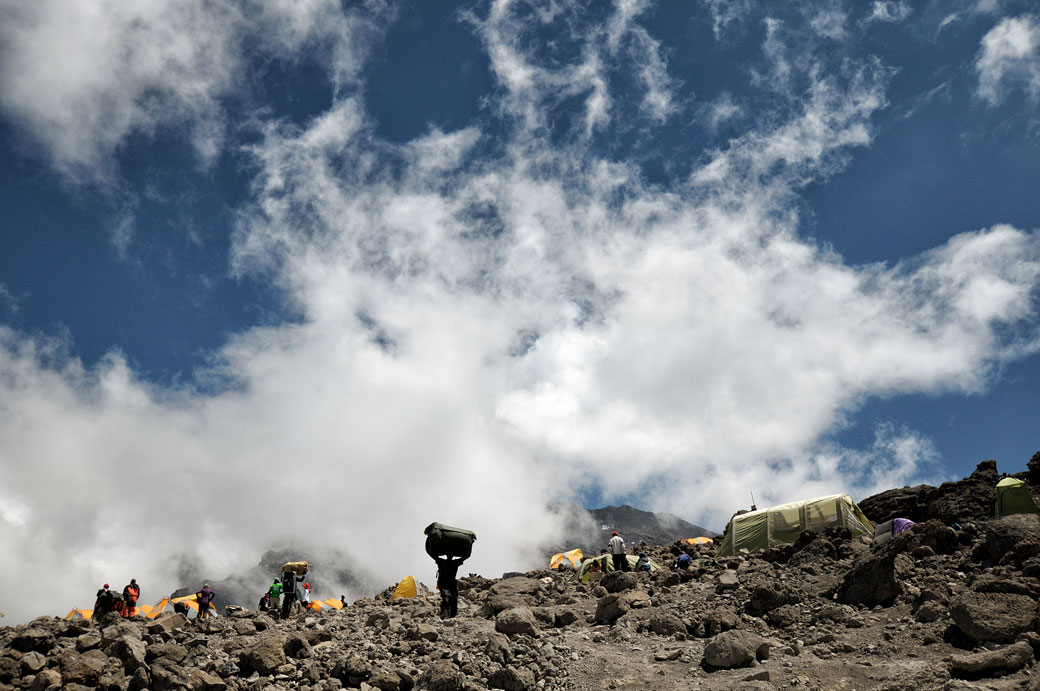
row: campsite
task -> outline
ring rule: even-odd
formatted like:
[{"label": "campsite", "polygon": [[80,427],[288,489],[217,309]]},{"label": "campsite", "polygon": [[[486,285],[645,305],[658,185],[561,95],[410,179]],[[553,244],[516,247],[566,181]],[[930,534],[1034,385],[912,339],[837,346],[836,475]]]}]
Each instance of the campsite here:
[{"label": "campsite", "polygon": [[[0,689],[378,689],[382,691],[509,689],[513,690],[678,689],[850,689],[944,691],[1040,689],[1035,660],[1040,651],[1040,523],[1035,496],[1040,484],[1040,452],[1024,474],[1001,478],[993,461],[982,462],[970,477],[941,485],[897,488],[855,502],[847,494],[808,498],[735,515],[718,540],[696,535],[659,545],[631,544],[629,565],[645,550],[653,567],[647,572],[615,571],[608,556],[576,548],[548,554],[543,568],[502,578],[459,574],[459,616],[440,620],[435,589],[410,575],[346,606],[333,598],[281,621],[246,607],[229,607],[205,621],[167,611],[178,598],[164,598],[131,620],[112,612],[96,622],[80,609],[63,616],[41,616],[25,625],[0,628]],[[687,569],[674,568],[683,553],[691,557]]]}]

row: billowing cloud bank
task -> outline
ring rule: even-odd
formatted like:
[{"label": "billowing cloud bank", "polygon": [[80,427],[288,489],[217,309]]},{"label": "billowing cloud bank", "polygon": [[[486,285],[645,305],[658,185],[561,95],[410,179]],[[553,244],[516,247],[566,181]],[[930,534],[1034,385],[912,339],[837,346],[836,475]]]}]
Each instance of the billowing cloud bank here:
[{"label": "billowing cloud bank", "polygon": [[[16,592],[26,575],[61,608],[87,604],[100,581],[136,576],[147,588],[172,588],[170,555],[193,554],[215,575],[253,565],[263,549],[296,540],[337,546],[362,559],[389,584],[410,570],[427,579],[433,569],[421,551],[422,527],[432,519],[472,527],[481,537],[471,568],[490,574],[531,565],[556,527],[544,503],[594,485],[608,499],[640,493],[649,505],[716,527],[755,490],[759,505],[843,489],[864,494],[921,476],[934,454],[928,440],[897,425],[880,425],[871,448],[846,449],[832,435],[866,398],[905,392],[979,391],[995,366],[1036,350],[1035,314],[1040,252],[1037,234],[996,223],[894,265],[853,266],[801,235],[797,192],[871,142],[871,115],[884,106],[887,69],[875,60],[822,62],[778,25],[770,28],[752,79],[769,98],[768,117],[748,119],[728,95],[714,103],[681,104],[681,82],[668,74],[668,56],[638,22],[645,4],[626,2],[604,17],[498,1],[465,19],[482,39],[497,85],[489,100],[493,123],[430,133],[401,146],[378,139],[360,90],[342,86],[327,112],[302,125],[269,118],[243,155],[252,169],[252,198],[239,212],[230,271],[274,281],[301,317],[295,323],[238,333],[196,376],[206,387],[159,388],[139,379],[118,352],[87,369],[59,344],[3,328],[0,351],[0,549],[17,563],[0,578],[0,592]],[[192,5],[233,27],[227,35],[181,33],[184,71],[138,68],[134,80],[117,79],[108,54],[94,53],[97,87],[57,81],[51,104],[8,91],[7,114],[32,119],[31,133],[63,172],[110,167],[115,144],[130,131],[178,120],[206,160],[224,138],[195,135],[222,130],[221,96],[240,63],[245,18],[219,2]],[[647,181],[636,163],[603,153],[602,142],[623,117],[639,117],[647,128],[670,122],[680,107],[745,123],[745,130],[684,163],[687,173],[667,186]],[[341,84],[358,75],[360,56],[348,20],[319,36],[313,18],[280,40],[278,51],[323,44]],[[60,119],[70,102],[84,107],[113,90],[123,108],[114,128],[70,130]],[[565,56],[544,57],[528,27],[555,27],[554,40],[571,45]],[[142,25],[114,11],[97,17],[129,42]],[[833,38],[840,16],[807,20],[807,31]],[[3,603],[12,619],[36,614],[39,602]],[[174,105],[159,118],[139,96],[147,91]],[[4,51],[32,67],[30,51],[7,36]],[[200,41],[219,64],[194,70]],[[624,93],[611,88],[621,73],[631,77]],[[741,17],[715,17],[719,32]],[[329,2],[300,6],[328,13]],[[628,129],[618,138],[648,136]]]}]

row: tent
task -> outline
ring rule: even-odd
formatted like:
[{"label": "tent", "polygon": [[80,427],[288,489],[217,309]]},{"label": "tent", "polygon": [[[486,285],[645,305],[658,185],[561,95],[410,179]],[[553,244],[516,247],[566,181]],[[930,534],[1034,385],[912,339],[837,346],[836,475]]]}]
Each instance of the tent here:
[{"label": "tent", "polygon": [[705,544],[710,545],[714,543],[713,539],[708,537],[698,536],[699,537],[685,538],[680,541],[687,544],[694,545]]},{"label": "tent", "polygon": [[995,516],[999,518],[1015,514],[1034,514],[1039,513],[1028,486],[1024,481],[1011,477],[1006,477],[998,482],[996,486],[996,493]]},{"label": "tent", "polygon": [[777,546],[794,543],[804,530],[836,526],[849,529],[853,535],[873,535],[875,528],[848,494],[836,494],[794,502],[737,515],[731,518],[715,557],[732,556],[742,549],[754,552]]},{"label": "tent", "polygon": [[583,554],[581,550],[576,548],[566,552],[554,554],[550,561],[549,569],[558,569],[563,562],[568,562],[572,567],[577,568],[582,564]]},{"label": "tent", "polygon": [[73,609],[63,618],[69,620],[82,618],[83,619],[90,619],[93,613],[93,609]]},{"label": "tent", "polygon": [[[173,605],[177,603],[181,603],[198,613],[198,605],[195,594],[190,595],[173,598],[164,598],[152,608],[150,613],[146,615],[150,618],[155,618],[168,611],[173,611]],[[212,613],[217,614],[217,610],[212,601],[209,604],[209,608]]]},{"label": "tent", "polygon": [[334,609],[343,609],[343,602],[338,598],[330,598],[323,601],[323,604]]},{"label": "tent", "polygon": [[408,599],[413,598],[418,594],[416,582],[413,576],[409,575],[399,582],[391,596],[391,601],[402,598]]},{"label": "tent", "polygon": [[[594,562],[600,562],[603,568],[603,573],[614,571],[611,555],[603,554],[593,558],[589,558],[582,562],[570,580],[584,583],[590,580],[591,575],[589,570]],[[635,571],[635,565],[638,560],[638,556],[634,555],[626,555],[626,558],[632,571]],[[651,559],[649,562],[651,568],[651,572],[655,572],[661,569],[659,565]]]}]

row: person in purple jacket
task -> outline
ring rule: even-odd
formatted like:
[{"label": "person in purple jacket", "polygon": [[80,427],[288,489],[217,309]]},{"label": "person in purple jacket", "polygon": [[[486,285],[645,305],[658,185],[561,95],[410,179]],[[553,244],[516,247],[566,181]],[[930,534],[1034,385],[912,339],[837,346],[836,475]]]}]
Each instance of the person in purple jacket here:
[{"label": "person in purple jacket", "polygon": [[197,619],[203,619],[209,617],[209,607],[211,602],[216,595],[207,582],[203,587],[196,595],[196,599],[198,606],[198,610]]}]

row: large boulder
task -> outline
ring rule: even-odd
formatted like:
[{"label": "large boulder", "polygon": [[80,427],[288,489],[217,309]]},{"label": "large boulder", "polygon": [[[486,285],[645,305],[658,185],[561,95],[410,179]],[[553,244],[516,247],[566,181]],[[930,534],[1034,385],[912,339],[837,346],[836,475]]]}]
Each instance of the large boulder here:
[{"label": "large boulder", "polygon": [[975,554],[977,559],[987,559],[996,564],[1008,557],[1023,561],[1036,555],[1028,550],[1027,546],[1035,546],[1040,532],[1040,515],[1030,514],[1017,514],[988,521],[982,525],[982,540]]},{"label": "large boulder", "polygon": [[651,614],[648,624],[649,629],[656,634],[663,636],[673,636],[677,633],[686,634],[686,626],[680,617],[673,612],[668,610],[662,610]]},{"label": "large boulder", "polygon": [[419,687],[431,691],[462,691],[465,685],[465,676],[450,660],[440,659],[431,663],[429,667],[425,670],[420,678]]},{"label": "large boulder", "polygon": [[875,543],[872,549],[860,555],[846,574],[836,590],[839,601],[846,604],[871,607],[891,604],[903,590],[895,578],[895,558],[906,549],[913,539],[912,531],[906,531],[881,544]]},{"label": "large boulder", "polygon": [[1039,608],[1033,598],[1021,594],[968,592],[959,596],[951,603],[950,614],[957,627],[972,640],[977,642],[988,641],[1000,643],[1010,643],[1021,633],[1032,630],[1035,625]]},{"label": "large boulder", "polygon": [[1017,670],[1034,661],[1034,651],[1028,642],[1019,642],[1012,645],[994,650],[989,650],[971,654],[951,656],[950,669],[953,674],[959,676],[992,676]]},{"label": "large boulder", "polygon": [[633,572],[617,571],[606,573],[599,583],[606,589],[608,593],[613,593],[622,592],[633,588],[638,584],[639,580],[638,576]]},{"label": "large boulder", "polygon": [[495,621],[495,630],[506,635],[525,634],[532,636],[538,636],[538,625],[534,614],[530,608],[524,607],[516,607],[502,612],[497,615]]},{"label": "large boulder", "polygon": [[506,666],[495,671],[491,674],[488,680],[488,684],[491,689],[502,689],[506,691],[524,691],[535,688],[535,678],[533,673],[527,668],[517,668],[510,666]]},{"label": "large boulder", "polygon": [[598,601],[594,617],[596,624],[612,624],[629,611],[630,607],[626,600],[620,594],[607,594]]},{"label": "large boulder", "polygon": [[50,632],[42,628],[34,627],[30,627],[16,634],[11,640],[8,645],[15,650],[22,652],[36,651],[42,654],[47,654],[54,646],[56,640],[54,635]]},{"label": "large boulder", "polygon": [[275,673],[276,669],[287,662],[284,650],[286,640],[279,636],[269,636],[246,650],[240,656],[239,665],[244,672],[256,672],[263,676],[269,676]]},{"label": "large boulder", "polygon": [[89,687],[96,687],[105,670],[107,657],[97,651],[93,651],[83,654],[70,650],[66,650],[58,654],[57,661],[64,684],[78,684]]},{"label": "large boulder", "polygon": [[372,668],[369,662],[363,656],[356,654],[353,654],[339,658],[333,667],[332,676],[339,680],[347,687],[355,687],[360,686],[361,682],[366,681],[372,676]]},{"label": "large boulder", "polygon": [[731,630],[722,633],[715,637],[704,647],[704,662],[711,667],[728,668],[747,665],[756,660],[768,659],[770,644],[767,640],[751,632],[742,630]]}]

